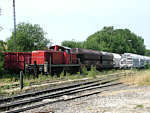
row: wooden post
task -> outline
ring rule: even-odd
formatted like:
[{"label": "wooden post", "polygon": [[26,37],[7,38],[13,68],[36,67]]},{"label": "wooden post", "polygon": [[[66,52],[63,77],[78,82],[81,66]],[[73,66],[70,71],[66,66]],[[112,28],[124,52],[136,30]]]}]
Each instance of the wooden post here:
[{"label": "wooden post", "polygon": [[47,60],[44,64],[44,73],[48,74],[48,63]]},{"label": "wooden post", "polygon": [[23,88],[23,71],[20,71],[20,90],[24,89]]},{"label": "wooden post", "polygon": [[36,61],[34,61],[34,69],[33,67],[34,71],[34,75],[37,79],[38,77],[38,67]]}]

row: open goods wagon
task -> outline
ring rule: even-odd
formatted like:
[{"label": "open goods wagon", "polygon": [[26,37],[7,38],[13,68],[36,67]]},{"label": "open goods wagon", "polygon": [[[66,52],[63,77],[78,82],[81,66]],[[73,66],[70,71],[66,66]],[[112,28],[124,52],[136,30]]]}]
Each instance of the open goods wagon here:
[{"label": "open goods wagon", "polygon": [[19,72],[17,71],[24,70],[25,69],[25,65],[26,63],[30,64],[31,62],[31,52],[5,52],[4,55],[4,67],[6,70],[10,70],[14,72]]},{"label": "open goods wagon", "polygon": [[104,52],[102,50],[101,54],[102,52],[102,58],[101,56],[102,60],[101,58],[102,62],[102,68],[105,69],[110,69],[114,68],[114,57],[112,53]]},{"label": "open goods wagon", "polygon": [[78,58],[79,58],[82,65],[83,66],[81,67],[86,66],[87,69],[90,69],[91,65],[92,65],[98,69],[101,69],[102,68],[101,53],[98,51],[91,50],[78,48],[72,48],[71,52],[72,51],[74,53],[76,53]]},{"label": "open goods wagon", "polygon": [[113,55],[110,53],[98,51],[85,49],[77,48],[73,48],[72,51],[74,53],[76,53],[78,58],[80,58],[80,61],[82,65],[85,65],[89,70],[92,64],[94,67],[97,67],[95,68],[99,70],[104,69],[108,69],[113,68]]}]

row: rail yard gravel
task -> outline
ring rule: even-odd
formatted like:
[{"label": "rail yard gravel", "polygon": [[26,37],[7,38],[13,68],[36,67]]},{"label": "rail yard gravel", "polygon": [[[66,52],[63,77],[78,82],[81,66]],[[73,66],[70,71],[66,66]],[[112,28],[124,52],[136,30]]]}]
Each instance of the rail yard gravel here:
[{"label": "rail yard gravel", "polygon": [[[90,96],[73,100],[62,102],[52,104],[41,107],[24,112],[25,113],[34,113],[41,112],[68,113],[150,113],[150,86],[129,86],[131,87],[127,87],[114,90],[110,91],[105,91],[105,92]],[[64,98],[67,98],[67,96],[64,96]],[[48,99],[44,101],[50,101]]]}]

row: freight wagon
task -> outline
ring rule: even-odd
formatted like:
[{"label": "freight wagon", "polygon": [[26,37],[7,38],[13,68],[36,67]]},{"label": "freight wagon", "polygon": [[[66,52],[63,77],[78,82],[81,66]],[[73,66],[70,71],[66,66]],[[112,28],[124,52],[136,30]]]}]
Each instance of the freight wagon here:
[{"label": "freight wagon", "polygon": [[140,55],[129,53],[126,53],[122,54],[122,57],[120,63],[120,67],[123,68],[145,68],[143,67],[147,64],[150,65],[150,57],[148,57]]},{"label": "freight wagon", "polygon": [[120,65],[121,55],[116,53],[111,53],[113,56],[113,66],[115,69],[120,68]]},{"label": "freight wagon", "polygon": [[102,57],[101,61],[102,59],[102,65],[103,69],[110,69],[114,68],[114,57],[112,53],[105,52],[101,52],[102,54],[101,59]]},{"label": "freight wagon", "polygon": [[90,70],[90,68],[92,64],[95,68],[96,66],[96,69],[100,70],[104,69],[108,69],[113,68],[113,55],[110,53],[98,51],[85,49],[78,48],[74,48],[73,47],[72,52],[76,53],[78,58],[80,59],[81,65],[86,66],[88,70],[89,68]]},{"label": "freight wagon", "polygon": [[19,70],[24,70],[25,69],[25,65],[26,63],[30,64],[31,62],[31,52],[5,52],[4,55],[4,67],[7,71],[8,70],[16,72],[21,71]]}]

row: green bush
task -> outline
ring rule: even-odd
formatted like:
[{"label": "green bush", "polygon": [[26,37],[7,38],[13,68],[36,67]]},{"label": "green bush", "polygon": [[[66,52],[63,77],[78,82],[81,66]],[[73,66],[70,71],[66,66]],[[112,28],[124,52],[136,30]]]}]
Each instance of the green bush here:
[{"label": "green bush", "polygon": [[84,65],[81,71],[82,74],[84,75],[88,75],[88,72],[86,67]]},{"label": "green bush", "polygon": [[81,72],[77,72],[77,75],[81,75]]},{"label": "green bush", "polygon": [[71,73],[66,72],[66,78],[68,81],[71,75],[69,74]]},{"label": "green bush", "polygon": [[3,62],[0,62],[0,73],[1,75],[4,70],[3,66]]},{"label": "green bush", "polygon": [[145,64],[144,67],[146,69],[150,69],[150,65],[149,64]]},{"label": "green bush", "polygon": [[58,78],[58,77],[55,73],[52,77],[53,80],[57,80]]},{"label": "green bush", "polygon": [[0,51],[0,77],[2,77],[2,75],[6,73],[6,72],[3,65],[4,65],[4,56]]},{"label": "green bush", "polygon": [[63,70],[60,74],[60,79],[64,79],[65,73],[64,75],[64,71]]},{"label": "green bush", "polygon": [[88,74],[88,76],[93,77],[91,78],[96,78],[96,76],[97,72],[96,67],[95,68],[92,64],[91,69]]},{"label": "green bush", "polygon": [[0,89],[0,95],[4,94],[3,93],[3,91],[1,87]]}]

